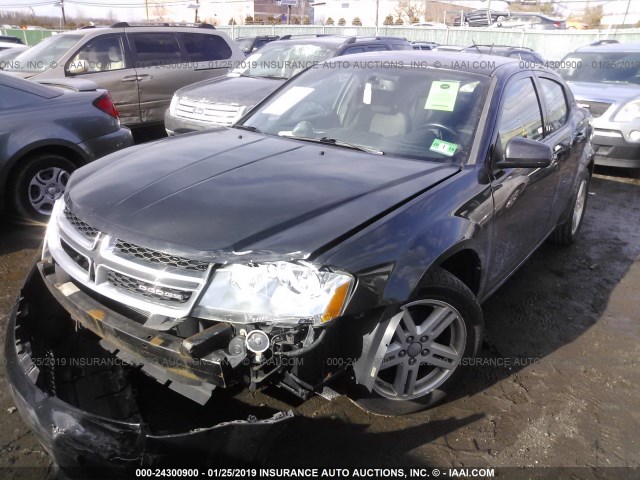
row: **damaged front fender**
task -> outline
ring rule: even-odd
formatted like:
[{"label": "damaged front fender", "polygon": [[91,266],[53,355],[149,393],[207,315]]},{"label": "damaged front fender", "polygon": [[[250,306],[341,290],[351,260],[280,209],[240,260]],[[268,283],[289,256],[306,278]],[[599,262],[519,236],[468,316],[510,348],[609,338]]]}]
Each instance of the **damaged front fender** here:
[{"label": "damaged front fender", "polygon": [[[245,416],[246,420],[228,420],[230,414],[227,407],[225,420],[218,423],[203,418],[199,424],[194,424],[193,419],[180,428],[180,416],[189,413],[178,410],[173,412],[171,428],[164,428],[147,420],[146,406],[138,402],[129,420],[91,412],[82,407],[83,395],[75,394],[73,404],[57,395],[74,377],[73,369],[60,356],[56,362],[55,347],[51,347],[46,338],[52,330],[51,319],[58,309],[57,305],[39,305],[47,291],[35,266],[28,277],[9,321],[5,344],[7,380],[17,407],[23,418],[62,469],[107,468],[99,472],[116,475],[130,468],[169,465],[204,466],[229,462],[247,464],[260,463],[272,441],[293,416],[292,412],[277,412],[266,418],[260,420],[252,415]],[[158,395],[156,390],[149,405],[160,405],[166,400]],[[176,395],[164,386],[151,382],[168,395]],[[142,391],[127,398],[127,402],[136,402]],[[71,329],[63,333],[66,342],[75,333]],[[121,374],[128,366],[120,366],[114,369]],[[52,368],[57,372],[53,378],[47,374]],[[209,410],[222,407],[212,405],[212,400],[208,406]],[[84,341],[78,337],[73,342]],[[114,396],[114,402],[120,397]]]}]

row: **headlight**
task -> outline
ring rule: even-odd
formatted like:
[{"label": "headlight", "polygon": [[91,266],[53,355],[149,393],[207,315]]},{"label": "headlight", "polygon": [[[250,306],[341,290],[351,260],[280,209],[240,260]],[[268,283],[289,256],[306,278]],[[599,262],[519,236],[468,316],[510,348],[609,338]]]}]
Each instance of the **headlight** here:
[{"label": "headlight", "polygon": [[179,97],[176,95],[175,94],[172,98],[169,108],[169,111],[170,115],[174,116],[175,114],[175,110],[179,100]]},{"label": "headlight", "polygon": [[354,278],[347,273],[318,267],[307,262],[282,262],[260,264],[232,264],[216,270],[209,286],[202,297],[193,314],[206,318],[221,319],[236,323],[268,323],[309,324],[320,325],[330,321],[343,313],[354,283]]},{"label": "headlight", "polygon": [[615,116],[614,121],[621,122],[627,122],[632,121],[640,117],[640,100],[636,100],[626,104]]}]

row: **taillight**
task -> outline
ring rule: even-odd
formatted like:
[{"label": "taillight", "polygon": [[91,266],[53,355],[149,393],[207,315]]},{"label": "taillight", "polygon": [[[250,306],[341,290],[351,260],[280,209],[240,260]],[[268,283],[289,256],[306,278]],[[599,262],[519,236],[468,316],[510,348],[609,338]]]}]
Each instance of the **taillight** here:
[{"label": "taillight", "polygon": [[94,99],[93,105],[102,111],[111,116],[119,120],[119,113],[114,103],[110,94],[107,92],[98,97],[95,101]]},{"label": "taillight", "polygon": [[561,28],[562,24],[558,22],[554,22],[553,25],[557,28]]}]

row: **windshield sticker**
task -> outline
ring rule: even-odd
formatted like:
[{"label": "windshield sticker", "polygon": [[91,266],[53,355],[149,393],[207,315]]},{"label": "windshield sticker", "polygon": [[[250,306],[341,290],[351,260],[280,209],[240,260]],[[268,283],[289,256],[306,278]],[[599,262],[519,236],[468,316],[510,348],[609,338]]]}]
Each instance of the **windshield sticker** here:
[{"label": "windshield sticker", "polygon": [[366,83],[365,86],[363,96],[363,103],[369,105],[371,104],[372,94],[372,87],[371,83]]},{"label": "windshield sticker", "polygon": [[425,109],[445,111],[453,111],[460,85],[460,81],[433,81],[425,105]]},{"label": "windshield sticker", "polygon": [[440,140],[435,138],[430,148],[430,150],[435,152],[440,153],[446,156],[453,156],[459,145]]},{"label": "windshield sticker", "polygon": [[315,90],[314,88],[297,86],[289,89],[286,94],[279,97],[264,110],[263,113],[268,114],[281,115],[283,114]]}]

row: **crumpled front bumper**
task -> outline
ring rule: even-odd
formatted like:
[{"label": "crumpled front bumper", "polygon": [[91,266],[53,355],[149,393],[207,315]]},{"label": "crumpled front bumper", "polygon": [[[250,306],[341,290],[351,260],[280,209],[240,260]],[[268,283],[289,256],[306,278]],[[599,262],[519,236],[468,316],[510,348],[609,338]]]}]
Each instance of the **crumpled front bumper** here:
[{"label": "crumpled front bumper", "polygon": [[[38,328],[33,328],[34,322],[39,323],[42,318],[33,318],[33,312],[39,311],[30,305],[43,295],[41,274],[34,266],[23,286],[20,297],[9,320],[5,343],[7,380],[20,414],[61,468],[73,473],[86,472],[85,469],[98,468],[102,476],[117,475],[134,467],[157,466],[204,466],[232,462],[247,464],[260,462],[273,439],[294,415],[290,412],[277,412],[270,418],[259,420],[251,416],[246,420],[229,421],[165,434],[153,432],[146,422],[130,423],[90,413],[44,391],[40,386],[43,373],[42,359],[36,361],[25,333],[28,326],[31,338],[38,333]],[[70,476],[85,476],[80,473]],[[58,307],[52,304],[52,310]]]}]

